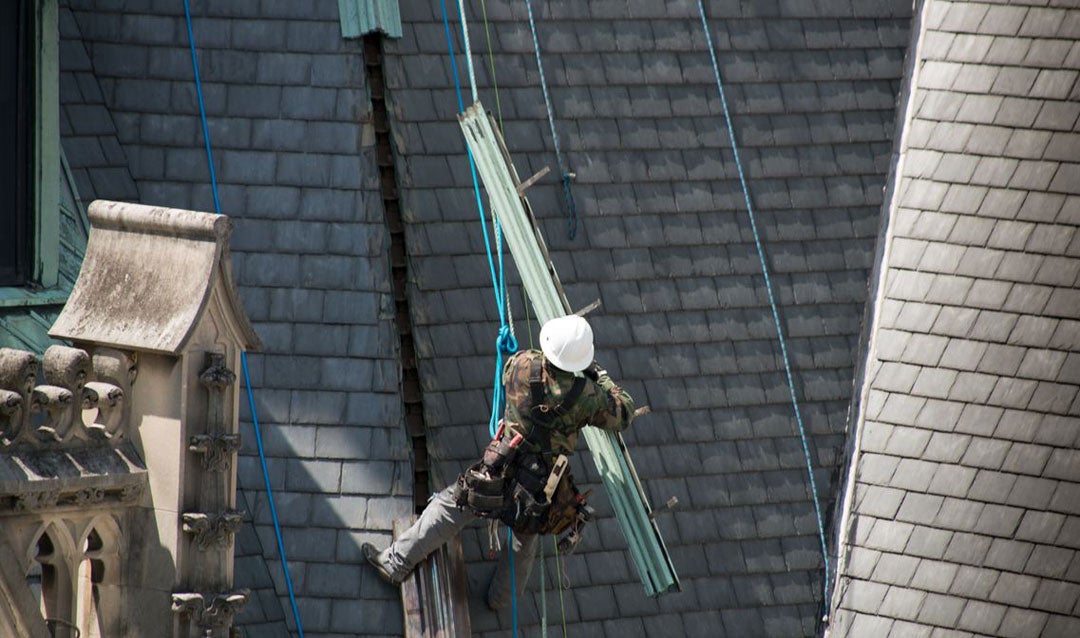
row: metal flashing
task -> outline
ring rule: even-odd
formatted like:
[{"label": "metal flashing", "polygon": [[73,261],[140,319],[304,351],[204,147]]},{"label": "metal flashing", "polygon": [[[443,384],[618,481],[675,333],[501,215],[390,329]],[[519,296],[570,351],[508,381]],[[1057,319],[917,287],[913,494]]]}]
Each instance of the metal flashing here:
[{"label": "metal flashing", "polygon": [[340,25],[342,38],[360,38],[372,32],[381,31],[388,37],[397,38],[402,37],[402,29],[399,5],[397,0],[338,0]]}]

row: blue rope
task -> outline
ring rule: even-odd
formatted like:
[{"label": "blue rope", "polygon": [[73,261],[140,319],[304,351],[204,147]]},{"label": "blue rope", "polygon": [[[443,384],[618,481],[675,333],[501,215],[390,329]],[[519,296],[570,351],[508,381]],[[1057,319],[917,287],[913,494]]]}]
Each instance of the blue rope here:
[{"label": "blue rope", "polygon": [[204,136],[205,149],[207,154],[211,187],[216,213],[221,214],[221,208],[218,193],[216,177],[206,116],[206,112],[203,95],[195,45],[189,5],[188,0],[183,0],[191,56],[202,128]]},{"label": "blue rope", "polygon": [[540,78],[540,82],[547,112],[547,116],[554,145],[556,157],[562,180],[564,196],[567,206],[567,233],[570,240],[576,237],[578,219],[576,207],[571,188],[571,175],[564,161],[555,125],[553,109],[547,86],[534,16],[530,0],[525,0],[534,48],[535,57],[537,62]]},{"label": "blue rope", "polygon": [[279,553],[282,559],[282,568],[293,614],[295,619],[298,633],[300,638],[304,638],[304,633],[289,569],[277,512],[274,499],[258,420],[248,366],[246,352],[241,351],[241,359],[246,387],[262,472],[275,533],[276,541]]},{"label": "blue rope", "polygon": [[[518,344],[511,331],[506,315],[504,253],[500,245],[498,253],[498,272],[496,272],[496,260],[491,247],[491,242],[486,227],[486,219],[474,159],[470,150],[466,147],[474,193],[496,302],[499,314],[500,328],[496,343],[496,362],[493,386],[493,395],[492,408],[489,420],[489,433],[493,438],[497,431],[497,425],[505,399],[501,378],[504,354],[511,354],[517,350]],[[465,111],[464,101],[454,52],[452,35],[445,0],[440,0],[444,29],[447,41],[450,61],[459,111]],[[496,217],[494,223],[494,234],[501,237],[501,227]]]},{"label": "blue rope", "polygon": [[[511,354],[517,350],[518,345],[507,320],[505,297],[506,286],[502,242],[499,243],[498,260],[498,273],[496,273],[495,259],[486,227],[486,219],[474,159],[470,150],[466,147],[474,193],[480,220],[487,258],[500,320],[500,327],[496,343],[496,365],[493,385],[494,389],[491,414],[489,422],[489,433],[493,438],[497,431],[498,418],[503,408],[505,395],[501,380],[504,354]],[[454,51],[452,35],[445,0],[440,0],[443,21],[459,112],[463,112],[465,108]],[[517,605],[516,590],[514,586],[512,532],[506,529],[510,540],[511,590],[512,601],[513,635],[517,637]],[[496,237],[501,237],[501,228],[497,218],[494,218],[494,233]],[[459,21],[463,21],[459,4]]]},{"label": "blue rope", "polygon": [[[241,361],[262,471],[279,553],[282,560],[282,568],[291,605],[299,637],[304,638],[304,633],[289,569],[271,486],[248,367],[246,352],[241,351]],[[193,33],[191,14],[188,0],[183,0],[188,37],[199,109],[208,163],[212,194],[216,213],[221,214],[221,210],[203,94]]]},{"label": "blue rope", "polygon": [[795,391],[795,386],[784,335],[782,328],[763,249],[754,214],[747,182],[740,159],[733,125],[725,95],[718,62],[702,0],[698,0],[698,7],[711,59],[728,133],[757,251],[765,282],[769,303],[777,332],[791,400],[802,444],[814,505],[824,565],[824,581],[823,599],[827,601],[830,581],[830,576],[826,537],[824,530],[818,493],[814,476],[808,442]]}]

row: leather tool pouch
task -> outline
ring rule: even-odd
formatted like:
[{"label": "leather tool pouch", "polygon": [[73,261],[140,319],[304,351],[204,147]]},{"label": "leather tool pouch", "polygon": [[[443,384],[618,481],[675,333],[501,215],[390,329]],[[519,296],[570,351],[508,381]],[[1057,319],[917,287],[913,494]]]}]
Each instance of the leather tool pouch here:
[{"label": "leather tool pouch", "polygon": [[542,497],[542,490],[548,474],[548,468],[539,454],[525,454],[519,456],[508,479],[512,484],[510,501],[506,510],[501,518],[506,525],[512,528],[515,532],[533,534],[539,530],[545,520],[549,505]]},{"label": "leather tool pouch", "polygon": [[580,493],[568,472],[560,481],[553,496],[553,502],[543,532],[553,534],[560,534],[574,522],[578,516],[579,506],[584,505],[584,498]]},{"label": "leather tool pouch", "polygon": [[505,507],[506,500],[506,479],[501,475],[491,475],[484,463],[476,463],[458,478],[456,501],[459,506],[467,506],[477,515],[483,517],[498,516]]}]

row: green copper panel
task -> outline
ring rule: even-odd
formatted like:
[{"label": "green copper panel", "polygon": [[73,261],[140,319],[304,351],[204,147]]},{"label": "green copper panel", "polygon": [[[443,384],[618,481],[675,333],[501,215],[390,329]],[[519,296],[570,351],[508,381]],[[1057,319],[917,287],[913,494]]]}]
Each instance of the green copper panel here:
[{"label": "green copper panel", "polygon": [[36,118],[35,125],[34,207],[36,215],[35,238],[36,244],[34,278],[42,288],[57,286],[59,263],[59,182],[56,177],[61,173],[59,130],[59,78],[57,8],[57,0],[44,0],[38,4],[34,22],[37,40],[35,55]]},{"label": "green copper panel", "polygon": [[342,38],[359,38],[376,31],[381,31],[388,37],[399,38],[403,35],[398,0],[338,0]]},{"label": "green copper panel", "polygon": [[[496,131],[481,104],[477,103],[467,109],[459,118],[468,146],[483,181],[493,211],[500,223],[525,288],[541,322],[569,314],[571,310],[526,199],[518,193],[519,180],[502,139]],[[582,432],[626,540],[631,557],[647,593],[652,596],[680,589],[678,577],[658,528],[651,516],[651,509],[621,435],[586,426]]]}]

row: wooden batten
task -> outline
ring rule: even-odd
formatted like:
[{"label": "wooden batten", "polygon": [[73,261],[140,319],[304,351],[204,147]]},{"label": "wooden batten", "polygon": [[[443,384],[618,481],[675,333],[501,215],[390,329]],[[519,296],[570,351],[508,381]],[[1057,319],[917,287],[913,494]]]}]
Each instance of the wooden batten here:
[{"label": "wooden batten", "polygon": [[[409,638],[466,638],[472,635],[468,602],[466,573],[460,537],[455,535],[452,540],[438,549],[417,566],[401,586],[401,597],[404,615],[404,637]],[[393,531],[395,538],[415,521],[415,516],[394,520]]]}]

